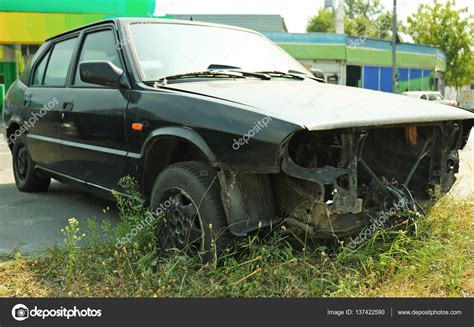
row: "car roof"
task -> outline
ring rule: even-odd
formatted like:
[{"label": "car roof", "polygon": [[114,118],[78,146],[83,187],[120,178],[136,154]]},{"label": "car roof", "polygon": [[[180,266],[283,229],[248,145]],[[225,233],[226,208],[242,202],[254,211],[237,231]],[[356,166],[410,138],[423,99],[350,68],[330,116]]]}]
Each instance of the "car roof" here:
[{"label": "car roof", "polygon": [[153,23],[174,24],[191,25],[200,26],[204,26],[237,30],[248,32],[261,35],[262,34],[252,30],[248,29],[230,25],[219,24],[196,21],[182,20],[162,18],[123,17],[121,18],[116,18],[104,20],[85,25],[62,33],[54,36],[45,40],[45,42],[53,40],[60,37],[80,31],[87,28],[113,23],[112,24],[119,26],[127,25],[137,23]]}]

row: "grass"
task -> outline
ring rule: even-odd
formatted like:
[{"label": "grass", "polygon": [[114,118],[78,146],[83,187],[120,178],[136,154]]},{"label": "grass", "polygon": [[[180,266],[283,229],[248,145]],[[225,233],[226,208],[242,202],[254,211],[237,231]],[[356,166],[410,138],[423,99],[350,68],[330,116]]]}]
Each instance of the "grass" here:
[{"label": "grass", "polygon": [[[245,239],[233,250],[224,254],[219,263],[213,262],[203,265],[199,260],[180,253],[159,254],[152,232],[145,229],[130,243],[118,250],[115,246],[116,238],[122,236],[143,216],[143,208],[123,199],[118,202],[123,222],[115,230],[108,225],[96,226],[94,221],[90,221],[89,226],[78,226],[76,221],[65,230],[66,248],[52,248],[40,257],[24,257],[17,253],[8,257],[0,258],[0,296],[7,297],[53,296],[58,297],[216,297],[313,297],[317,296],[334,297],[470,297],[474,296],[474,251],[473,247],[474,199],[460,200],[444,197],[428,214],[417,221],[416,233],[412,227],[402,230],[385,230],[374,233],[369,241],[356,249],[351,249],[338,242],[307,244],[304,248],[283,232],[278,230],[266,237],[252,236]],[[74,236],[83,237],[82,228],[91,246],[78,250]],[[103,230],[107,236],[105,241],[98,236],[98,230]]]}]

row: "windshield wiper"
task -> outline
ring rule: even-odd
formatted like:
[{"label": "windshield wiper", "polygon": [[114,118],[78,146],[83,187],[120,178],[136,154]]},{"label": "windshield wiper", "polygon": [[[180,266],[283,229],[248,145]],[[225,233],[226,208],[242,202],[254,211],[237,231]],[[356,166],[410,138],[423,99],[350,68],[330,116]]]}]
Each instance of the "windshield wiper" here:
[{"label": "windshield wiper", "polygon": [[224,64],[210,64],[207,69],[210,70],[214,71],[214,70],[227,72],[228,71],[237,73],[241,73],[243,76],[248,77],[254,77],[266,80],[270,80],[271,78],[272,77],[267,74],[257,72],[253,72],[243,71],[241,67],[236,66],[232,66]]},{"label": "windshield wiper", "polygon": [[158,85],[166,85],[169,80],[175,80],[183,78],[191,77],[195,77],[197,78],[201,77],[214,78],[224,77],[239,78],[254,77],[267,80],[271,78],[269,75],[261,73],[251,72],[247,72],[239,70],[204,70],[206,71],[191,72],[173,75],[163,77],[154,82]]},{"label": "windshield wiper", "polygon": [[251,72],[239,70],[229,70],[232,72],[239,73],[243,75],[245,77],[252,77],[259,78],[265,80],[270,80],[271,78],[272,77],[268,74],[263,73],[259,72]]},{"label": "windshield wiper", "polygon": [[207,70],[205,71],[191,72],[173,75],[163,77],[157,80],[156,83],[160,85],[166,85],[169,80],[175,80],[183,78],[192,77],[212,77],[210,78],[217,77],[224,77],[241,78],[245,78],[244,74],[228,71]]},{"label": "windshield wiper", "polygon": [[277,76],[291,78],[302,80],[306,79],[307,78],[315,80],[317,80],[317,79],[304,73],[290,70],[291,71],[286,72],[274,70],[269,70],[267,71],[258,71],[254,73],[256,73],[267,74],[271,76]]}]

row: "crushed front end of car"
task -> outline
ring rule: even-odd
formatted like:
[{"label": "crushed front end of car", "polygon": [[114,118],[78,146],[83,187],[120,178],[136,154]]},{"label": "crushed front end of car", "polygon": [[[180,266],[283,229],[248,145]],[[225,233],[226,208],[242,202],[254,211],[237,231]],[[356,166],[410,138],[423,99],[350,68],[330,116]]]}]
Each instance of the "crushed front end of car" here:
[{"label": "crushed front end of car", "polygon": [[287,222],[288,226],[313,238],[328,238],[352,235],[371,223],[378,213],[395,207],[399,210],[417,210],[417,207],[429,206],[432,200],[449,191],[454,184],[459,167],[458,151],[464,147],[470,132],[473,120],[383,126],[317,131],[301,131],[294,134],[284,145],[281,152],[281,173],[272,175],[271,180],[275,201],[276,214]]}]

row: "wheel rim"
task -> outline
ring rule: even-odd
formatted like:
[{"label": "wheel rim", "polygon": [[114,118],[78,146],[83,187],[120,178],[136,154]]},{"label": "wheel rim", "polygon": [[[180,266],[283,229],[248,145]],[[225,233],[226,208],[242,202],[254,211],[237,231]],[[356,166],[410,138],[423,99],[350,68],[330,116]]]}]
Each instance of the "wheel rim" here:
[{"label": "wheel rim", "polygon": [[16,165],[17,174],[20,179],[25,179],[28,171],[28,153],[27,149],[24,146],[19,149],[17,156]]},{"label": "wheel rim", "polygon": [[171,204],[165,211],[164,225],[160,229],[161,238],[167,247],[174,247],[181,250],[185,248],[195,250],[202,250],[204,246],[204,234],[201,227],[201,220],[197,206],[189,195],[184,190],[177,188],[171,188],[166,190],[160,200],[160,204],[172,199]]}]

